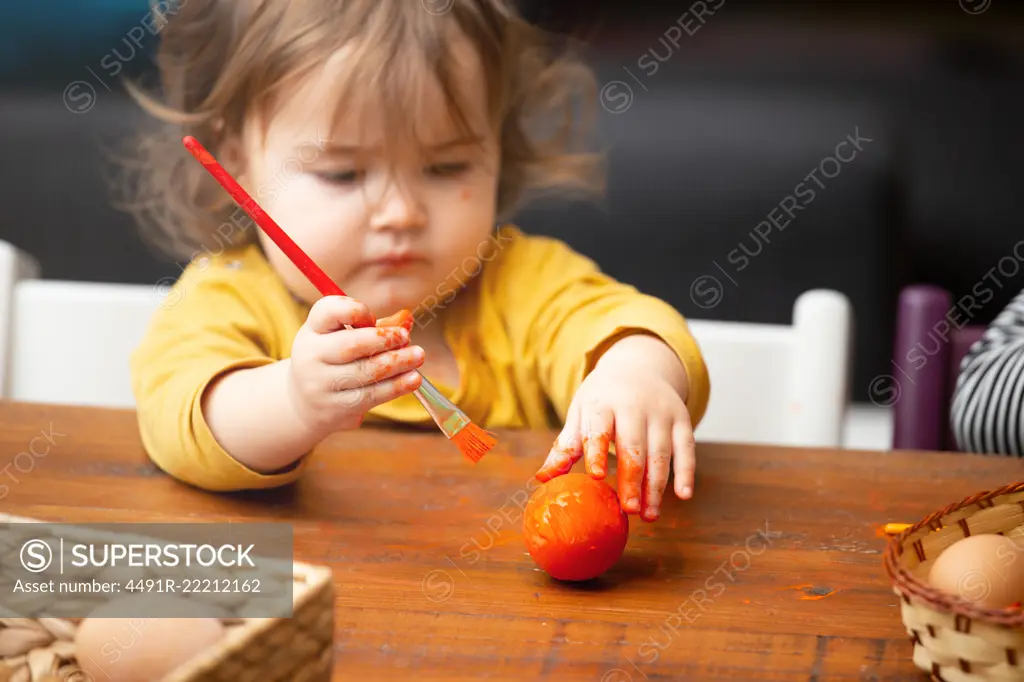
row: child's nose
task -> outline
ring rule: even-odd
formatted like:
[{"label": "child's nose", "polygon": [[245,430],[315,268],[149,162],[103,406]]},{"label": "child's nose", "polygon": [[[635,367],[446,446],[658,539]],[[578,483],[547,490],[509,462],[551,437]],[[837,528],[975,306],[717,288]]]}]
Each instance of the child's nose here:
[{"label": "child's nose", "polygon": [[412,192],[398,187],[392,187],[387,190],[374,208],[371,224],[376,229],[422,229],[426,223],[426,213],[421,203]]}]

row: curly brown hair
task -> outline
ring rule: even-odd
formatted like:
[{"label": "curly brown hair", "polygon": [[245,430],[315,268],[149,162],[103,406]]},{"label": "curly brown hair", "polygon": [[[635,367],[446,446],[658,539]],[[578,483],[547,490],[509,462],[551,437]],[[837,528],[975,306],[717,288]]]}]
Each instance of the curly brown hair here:
[{"label": "curly brown hair", "polygon": [[[157,57],[161,94],[150,94],[137,84],[127,83],[130,94],[161,123],[159,131],[140,135],[123,208],[135,215],[146,239],[171,256],[188,258],[220,241],[226,232],[217,230],[237,207],[181,146],[182,135],[196,136],[233,173],[240,171],[239,162],[226,154],[232,140],[240,139],[246,121],[269,119],[275,107],[300,80],[320,69],[345,44],[357,47],[346,60],[347,77],[333,80],[318,105],[350,109],[371,91],[381,106],[372,113],[388,130],[407,131],[415,127],[417,99],[424,77],[437,79],[453,121],[465,122],[464,107],[453,79],[452,31],[466,38],[480,58],[486,84],[488,114],[500,141],[501,163],[496,212],[506,219],[530,192],[559,189],[603,191],[603,157],[584,148],[596,98],[595,78],[574,50],[523,20],[507,0],[182,0],[172,16],[167,10]],[[232,245],[253,240],[252,230],[230,230]]]}]

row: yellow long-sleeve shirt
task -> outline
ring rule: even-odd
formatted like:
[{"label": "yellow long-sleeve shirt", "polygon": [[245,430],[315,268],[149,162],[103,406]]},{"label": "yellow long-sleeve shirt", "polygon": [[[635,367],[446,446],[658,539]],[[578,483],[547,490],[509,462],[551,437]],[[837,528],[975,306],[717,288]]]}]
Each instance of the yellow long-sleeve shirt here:
[{"label": "yellow long-sleeve shirt", "polygon": [[[670,305],[602,274],[594,262],[554,239],[527,235],[508,225],[494,236],[495,247],[473,286],[457,290],[477,266],[468,267],[437,288],[437,300],[416,311],[421,324],[443,324],[446,340],[458,362],[461,380],[457,387],[434,384],[483,428],[549,428],[561,425],[576,389],[610,343],[628,332],[645,331],[657,335],[679,354],[689,378],[688,408],[694,428],[704,415],[711,391],[707,368],[683,317]],[[310,308],[291,295],[256,245],[195,259],[189,264],[157,311],[130,362],[141,437],[152,460],[166,472],[196,486],[212,490],[233,490],[282,486],[301,476],[309,457],[287,472],[269,475],[252,471],[230,456],[215,440],[201,410],[201,395],[212,380],[226,371],[269,364],[289,357],[294,338]],[[367,415],[367,422],[385,420],[429,425],[433,422],[413,395],[407,395],[375,408]]]}]

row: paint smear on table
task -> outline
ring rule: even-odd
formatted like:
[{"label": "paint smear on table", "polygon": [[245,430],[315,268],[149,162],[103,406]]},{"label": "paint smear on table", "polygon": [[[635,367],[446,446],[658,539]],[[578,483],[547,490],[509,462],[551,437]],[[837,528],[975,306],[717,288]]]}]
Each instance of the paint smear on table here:
[{"label": "paint smear on table", "polygon": [[809,583],[782,587],[778,591],[791,590],[802,591],[806,593],[798,598],[804,600],[819,600],[837,593],[838,591],[831,588],[818,586]]},{"label": "paint smear on table", "polygon": [[819,600],[837,593],[837,590],[832,590],[828,588],[820,588],[818,589],[828,590],[818,594],[818,593],[800,596],[799,598],[802,600]]}]

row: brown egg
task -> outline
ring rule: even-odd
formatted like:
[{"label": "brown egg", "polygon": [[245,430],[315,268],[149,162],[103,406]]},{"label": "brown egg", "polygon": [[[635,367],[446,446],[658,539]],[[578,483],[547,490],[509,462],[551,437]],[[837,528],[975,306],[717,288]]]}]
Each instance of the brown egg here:
[{"label": "brown egg", "polygon": [[1024,600],[1024,545],[1013,539],[993,534],[983,534],[968,537],[956,542],[941,553],[932,566],[929,575],[930,584],[940,590],[982,607],[1003,608]]},{"label": "brown egg", "polygon": [[[112,601],[98,608],[80,624],[75,637],[76,658],[80,667],[93,679],[108,682],[145,682],[161,678],[187,660],[214,645],[226,632],[218,618],[195,617],[196,605],[183,599],[166,596],[147,595]],[[125,617],[128,612],[138,617]],[[125,608],[127,603],[133,604],[131,609]]]}]

